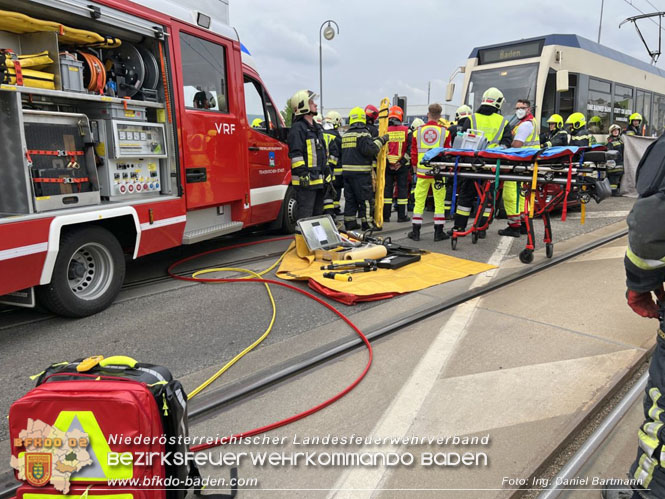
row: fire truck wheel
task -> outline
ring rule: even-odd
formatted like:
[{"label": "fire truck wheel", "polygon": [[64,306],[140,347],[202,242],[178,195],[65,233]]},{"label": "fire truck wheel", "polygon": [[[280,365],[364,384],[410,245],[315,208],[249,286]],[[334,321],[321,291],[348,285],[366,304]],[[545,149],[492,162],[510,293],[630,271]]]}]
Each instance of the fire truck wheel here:
[{"label": "fire truck wheel", "polygon": [[112,233],[102,227],[88,226],[64,233],[60,242],[60,247],[54,268],[51,283],[37,288],[38,297],[42,305],[55,314],[71,317],[85,317],[103,310],[111,304],[119,292],[125,277],[125,261],[121,246]]},{"label": "fire truck wheel", "polygon": [[295,192],[291,186],[289,186],[286,192],[283,205],[282,216],[282,225],[281,227],[284,232],[291,234],[295,232],[297,219],[296,217],[297,211],[297,203],[295,195]]}]

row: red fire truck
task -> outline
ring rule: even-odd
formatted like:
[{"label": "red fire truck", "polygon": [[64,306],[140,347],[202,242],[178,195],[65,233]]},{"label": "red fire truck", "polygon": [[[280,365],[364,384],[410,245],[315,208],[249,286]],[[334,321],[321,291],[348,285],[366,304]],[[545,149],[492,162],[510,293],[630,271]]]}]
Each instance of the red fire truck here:
[{"label": "red fire truck", "polygon": [[125,256],[135,258],[183,244],[190,244],[261,224],[281,225],[287,231],[294,230],[295,199],[290,186],[290,170],[284,123],[235,30],[228,23],[228,0],[200,0],[191,4],[166,0],[33,0],[20,2],[0,0],[0,162],[0,301],[33,307],[37,301],[56,314],[81,318],[107,308],[119,292],[125,273]]}]

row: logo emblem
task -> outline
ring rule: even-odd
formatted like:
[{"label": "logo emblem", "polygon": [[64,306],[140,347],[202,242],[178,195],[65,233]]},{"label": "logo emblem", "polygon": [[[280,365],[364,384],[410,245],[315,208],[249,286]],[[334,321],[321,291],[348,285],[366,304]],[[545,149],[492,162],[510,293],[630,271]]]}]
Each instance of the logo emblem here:
[{"label": "logo emblem", "polygon": [[439,137],[439,134],[434,129],[430,128],[431,129],[426,130],[423,135],[423,140],[427,145],[431,145],[437,142]]},{"label": "logo emblem", "polygon": [[51,473],[52,453],[25,453],[25,471],[26,479],[30,485],[37,487],[41,487],[47,484],[51,477]]}]

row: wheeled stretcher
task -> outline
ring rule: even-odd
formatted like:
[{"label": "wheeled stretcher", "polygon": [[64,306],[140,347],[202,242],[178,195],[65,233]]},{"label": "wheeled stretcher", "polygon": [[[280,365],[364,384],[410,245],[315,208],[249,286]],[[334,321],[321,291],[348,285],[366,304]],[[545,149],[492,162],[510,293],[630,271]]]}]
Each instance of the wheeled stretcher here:
[{"label": "wheeled stretcher", "polygon": [[441,148],[433,149],[424,156],[423,163],[430,164],[435,180],[448,181],[448,185],[452,185],[453,193],[451,214],[455,210],[458,182],[462,179],[472,179],[478,196],[475,216],[470,227],[463,231],[453,231],[451,239],[452,248],[456,250],[458,238],[470,235],[474,244],[478,241],[479,235],[488,228],[494,217],[498,197],[504,181],[518,182],[525,199],[521,215],[526,224],[527,232],[527,244],[519,256],[522,263],[532,263],[535,246],[533,217],[541,217],[544,225],[544,240],[547,258],[553,257],[553,239],[550,216],[552,210],[562,204],[562,221],[566,220],[569,199],[577,199],[581,203],[582,223],[585,217],[585,206],[592,198],[599,202],[611,195],[611,188],[606,175],[606,168],[613,165],[616,151],[607,151],[604,146],[582,147],[567,146],[543,149],[533,148],[523,148],[472,150]]}]

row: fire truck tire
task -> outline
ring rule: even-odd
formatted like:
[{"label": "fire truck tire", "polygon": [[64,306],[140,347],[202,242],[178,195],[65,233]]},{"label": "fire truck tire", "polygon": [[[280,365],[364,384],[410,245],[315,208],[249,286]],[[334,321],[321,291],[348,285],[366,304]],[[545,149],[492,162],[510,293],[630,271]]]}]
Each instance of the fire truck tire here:
[{"label": "fire truck tire", "polygon": [[125,261],[122,249],[118,241],[112,233],[101,227],[88,226],[64,233],[60,242],[60,247],[50,283],[37,288],[37,294],[40,304],[55,314],[70,317],[85,317],[101,311],[110,306],[120,291],[125,275]]},{"label": "fire truck tire", "polygon": [[296,217],[297,211],[297,203],[294,190],[290,185],[286,192],[283,204],[282,213],[282,222],[281,227],[284,232],[291,234],[295,232],[297,219]]}]

